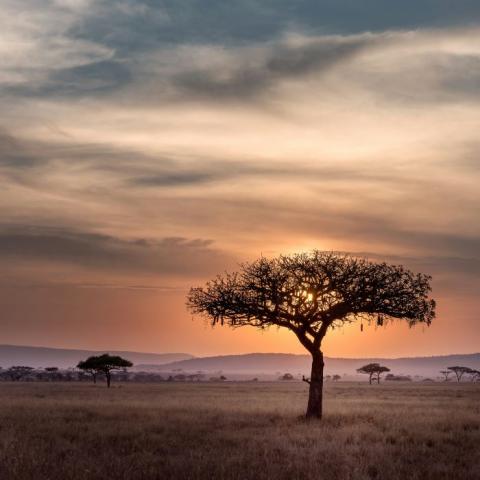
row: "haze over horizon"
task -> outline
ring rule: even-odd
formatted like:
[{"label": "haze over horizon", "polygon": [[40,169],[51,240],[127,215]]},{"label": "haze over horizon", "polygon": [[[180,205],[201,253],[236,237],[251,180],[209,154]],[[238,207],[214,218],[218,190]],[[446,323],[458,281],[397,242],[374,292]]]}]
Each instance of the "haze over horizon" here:
[{"label": "haze over horizon", "polygon": [[[236,353],[218,353],[214,355],[193,355],[186,351],[156,351],[134,350],[122,350],[115,348],[107,348],[93,349],[85,347],[71,348],[53,346],[37,345],[22,345],[0,344],[0,350],[4,347],[9,347],[25,349],[69,350],[75,350],[110,353],[117,352],[158,355],[178,355],[176,354],[186,355],[196,359],[211,357],[236,356],[247,355],[301,355],[310,358],[309,353],[305,352],[292,353],[292,352],[273,352],[252,351],[235,354]],[[423,358],[462,355],[479,355],[480,351],[473,351],[464,353],[452,352],[448,354],[443,354],[400,356],[392,356],[386,355],[381,357],[387,359],[412,358]],[[330,358],[347,359],[353,359],[372,358],[376,357],[380,358],[380,356],[365,355],[353,356],[343,356],[329,355]]]},{"label": "haze over horizon", "polygon": [[0,4],[0,90],[2,114],[0,125],[0,263],[1,344],[148,352],[186,352],[198,356],[260,352],[305,353],[292,333],[276,330],[212,328],[200,319],[193,319],[184,307],[187,290],[247,259],[313,249],[342,251],[396,263],[433,276],[433,296],[438,302],[437,317],[429,328],[398,322],[384,328],[349,326],[329,333],[322,350],[330,357],[405,357],[477,352],[480,341],[480,247],[479,196],[480,3],[464,0],[458,2],[411,0],[390,4],[388,11],[380,0],[369,0],[361,5],[341,0],[256,0],[230,5],[224,2],[121,0],[6,0]]}]

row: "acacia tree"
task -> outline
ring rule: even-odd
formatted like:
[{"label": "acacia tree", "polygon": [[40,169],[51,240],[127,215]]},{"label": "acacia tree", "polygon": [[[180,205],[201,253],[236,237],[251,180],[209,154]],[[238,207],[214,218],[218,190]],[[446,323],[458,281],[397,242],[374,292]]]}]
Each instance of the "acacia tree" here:
[{"label": "acacia tree", "polygon": [[480,370],[470,369],[469,370],[468,374],[470,375],[470,379],[472,382],[476,382],[479,380],[480,380]]},{"label": "acacia tree", "polygon": [[390,372],[390,370],[389,368],[384,366],[380,366],[377,370],[376,374],[377,376],[377,381],[378,385],[380,382],[380,378],[382,373],[389,372]]},{"label": "acacia tree", "polygon": [[242,264],[239,271],[218,276],[203,287],[191,288],[187,298],[187,306],[192,313],[206,316],[214,324],[226,324],[232,327],[252,326],[261,329],[275,326],[290,329],[312,356],[312,367],[309,382],[309,400],[306,414],[307,418],[321,418],[324,362],[321,347],[327,331],[358,320],[375,321],[380,325],[391,319],[402,319],[413,325],[420,321],[429,325],[434,317],[435,302],[429,298],[430,286],[430,277],[422,274],[415,274],[401,266],[375,263],[348,255],[329,252],[314,251],[310,253],[276,257],[272,259],[262,258],[252,262]]},{"label": "acacia tree", "polygon": [[113,356],[108,354],[104,354],[99,356],[92,356],[78,363],[77,367],[92,374],[95,384],[96,380],[96,374],[101,373],[105,374],[107,382],[107,387],[110,388],[111,382],[111,372],[115,370],[121,370],[125,371],[127,367],[131,367],[133,363],[119,356]]},{"label": "acacia tree", "polygon": [[455,373],[456,379],[457,377],[457,382],[460,382],[462,378],[462,377],[465,373],[469,373],[470,369],[469,367],[461,366],[453,366],[451,367],[447,367],[447,369]]},{"label": "acacia tree", "polygon": [[357,369],[357,373],[368,374],[369,376],[369,384],[372,384],[372,379],[377,369],[380,365],[377,363],[370,363]]},{"label": "acacia tree", "polygon": [[[370,363],[356,370],[358,373],[369,374],[369,383],[372,384],[372,380],[376,380],[379,385],[380,381],[380,377],[382,373],[391,371],[390,369],[377,363]],[[376,378],[373,377],[376,376]]]},{"label": "acacia tree", "polygon": [[96,360],[99,357],[92,356],[87,359],[81,361],[77,364],[77,368],[91,375],[92,377],[93,383],[96,384],[97,377]]}]

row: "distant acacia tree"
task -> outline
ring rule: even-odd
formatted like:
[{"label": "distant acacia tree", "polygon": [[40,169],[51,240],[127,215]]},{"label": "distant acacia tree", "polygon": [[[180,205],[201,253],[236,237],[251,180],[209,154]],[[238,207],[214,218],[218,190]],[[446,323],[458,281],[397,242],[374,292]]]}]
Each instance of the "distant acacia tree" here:
[{"label": "distant acacia tree", "polygon": [[470,370],[472,370],[468,367],[462,366],[451,366],[453,367],[448,367],[447,369],[453,372],[455,375],[457,379],[457,382],[460,382],[464,374],[469,373]]},{"label": "distant acacia tree", "polygon": [[391,371],[390,369],[377,363],[370,363],[356,370],[358,373],[367,374],[369,375],[369,383],[372,384],[372,380],[376,380],[379,385],[380,381],[380,377],[382,373]]},{"label": "distant acacia tree", "polygon": [[390,370],[389,368],[384,366],[380,366],[376,373],[377,377],[377,382],[379,385],[380,381],[381,375],[383,373],[390,372]]},{"label": "distant acacia tree", "polygon": [[58,367],[47,367],[43,369],[46,373],[46,379],[44,374],[43,373],[39,374],[41,379],[52,380],[61,380],[62,378],[62,373],[60,372]]},{"label": "distant acacia tree", "polygon": [[333,374],[332,380],[335,382],[341,380],[341,376],[337,374],[335,374],[334,376]]},{"label": "distant acacia tree", "polygon": [[279,379],[285,381],[289,381],[294,380],[294,379],[293,375],[289,373],[286,373],[279,377]]},{"label": "distant acacia tree", "polygon": [[27,366],[11,366],[10,368],[6,370],[6,374],[9,376],[12,381],[18,381],[20,380],[24,377],[30,374],[34,369],[33,367]]},{"label": "distant acacia tree", "polygon": [[274,326],[290,329],[312,356],[311,378],[305,379],[309,384],[309,396],[306,418],[321,418],[324,362],[321,347],[322,341],[329,330],[360,320],[376,321],[379,326],[392,319],[405,320],[411,325],[421,322],[429,325],[434,317],[435,303],[429,296],[430,288],[430,276],[413,273],[403,267],[373,262],[347,255],[330,252],[313,251],[305,254],[283,255],[273,259],[261,258],[250,263],[241,264],[239,271],[218,276],[203,287],[192,288],[188,294],[187,305],[192,313],[205,315],[214,324],[226,324],[232,327],[252,326],[261,329]]},{"label": "distant acacia tree", "polygon": [[470,375],[470,380],[473,382],[480,380],[480,371],[478,370],[473,369],[469,369],[468,373],[467,371],[466,373]]},{"label": "distant acacia tree", "polygon": [[86,360],[80,361],[77,366],[77,368],[88,374],[90,374],[92,378],[94,384],[96,384],[97,376],[98,372],[96,366],[95,359],[98,357],[90,357]]},{"label": "distant acacia tree", "polygon": [[108,354],[104,354],[99,356],[92,356],[81,362],[76,367],[80,369],[92,374],[95,383],[97,374],[101,373],[105,374],[107,382],[107,387],[110,388],[111,382],[111,372],[115,370],[125,370],[133,365],[133,363],[119,356],[113,356]]},{"label": "distant acacia tree", "polygon": [[453,372],[449,370],[443,370],[439,372],[444,376],[444,381],[447,382],[449,381],[449,375]]}]

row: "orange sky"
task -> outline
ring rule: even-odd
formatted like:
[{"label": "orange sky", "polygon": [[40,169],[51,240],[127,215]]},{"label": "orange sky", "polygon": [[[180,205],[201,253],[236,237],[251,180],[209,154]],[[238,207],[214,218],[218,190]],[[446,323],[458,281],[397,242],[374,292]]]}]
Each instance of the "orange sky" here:
[{"label": "orange sky", "polygon": [[330,333],[323,349],[330,356],[405,356],[479,351],[480,242],[478,145],[480,84],[480,8],[458,4],[454,14],[436,17],[424,0],[402,3],[402,11],[390,15],[372,4],[361,13],[352,6],[327,7],[328,2],[306,2],[305,10],[273,8],[268,1],[249,2],[235,9],[198,10],[194,2],[185,2],[182,11],[141,1],[48,0],[24,4],[8,0],[0,5],[0,16],[12,19],[0,35],[0,91],[3,114],[0,123],[0,256],[1,343],[164,352],[181,351],[199,355],[251,352],[303,352],[289,332],[213,329],[185,312],[185,291],[218,273],[258,256],[318,249],[346,251],[398,263],[432,275],[438,316],[430,328],[409,328],[401,324],[360,332],[358,325]]},{"label": "orange sky", "polygon": [[[47,345],[73,348],[112,349],[163,352],[190,352],[197,355],[207,355],[254,352],[281,352],[304,353],[303,349],[291,332],[276,329],[266,332],[259,332],[250,327],[235,330],[219,327],[212,328],[201,319],[193,319],[183,310],[184,291],[166,294],[153,291],[102,290],[85,288],[81,292],[55,289],[50,292],[39,287],[35,292],[26,292],[16,289],[5,292],[9,298],[2,298],[2,302],[12,314],[8,322],[4,322],[3,336],[9,343],[20,344]],[[475,328],[475,304],[464,305],[462,311],[440,300],[439,309],[442,315],[429,327],[419,326],[412,328],[400,323],[384,328],[366,327],[362,333],[358,325],[348,326],[341,330],[331,332],[327,335],[323,348],[326,355],[339,357],[384,356],[388,357],[418,355],[448,354],[454,351],[472,352],[477,350],[478,338],[474,335],[466,336],[466,331],[472,332]],[[451,318],[455,318],[456,327],[452,326]]]}]

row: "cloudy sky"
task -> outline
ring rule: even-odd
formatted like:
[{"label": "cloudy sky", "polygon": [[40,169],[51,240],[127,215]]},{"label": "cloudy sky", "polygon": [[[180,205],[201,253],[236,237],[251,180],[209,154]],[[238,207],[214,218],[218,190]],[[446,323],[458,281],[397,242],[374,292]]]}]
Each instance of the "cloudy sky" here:
[{"label": "cloudy sky", "polygon": [[0,258],[0,343],[153,351],[183,351],[199,355],[258,351],[302,353],[302,348],[289,332],[215,329],[189,315],[184,308],[186,290],[246,259],[315,248],[359,253],[373,259],[386,259],[432,275],[439,315],[430,328],[411,329],[402,324],[360,332],[358,325],[333,332],[324,344],[325,353],[332,356],[421,355],[479,351],[480,269],[480,142],[480,2],[471,0],[405,0],[401,2],[329,0],[157,0],[3,0],[0,5]]}]

